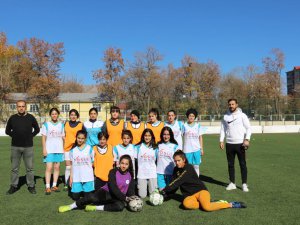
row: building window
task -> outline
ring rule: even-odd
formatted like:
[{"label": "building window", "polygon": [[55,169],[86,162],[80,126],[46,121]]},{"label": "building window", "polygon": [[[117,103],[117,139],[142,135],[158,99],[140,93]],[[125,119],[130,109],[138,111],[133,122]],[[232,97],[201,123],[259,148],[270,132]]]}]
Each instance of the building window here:
[{"label": "building window", "polygon": [[39,111],[38,106],[37,104],[30,104],[30,112],[38,112]]},{"label": "building window", "polygon": [[93,103],[93,108],[96,108],[98,111],[99,113],[101,110],[101,105],[98,103]]},{"label": "building window", "polygon": [[10,106],[9,106],[11,111],[15,111],[16,109],[16,104],[10,104]]},{"label": "building window", "polygon": [[62,112],[69,112],[70,110],[70,104],[64,104],[61,106]]}]

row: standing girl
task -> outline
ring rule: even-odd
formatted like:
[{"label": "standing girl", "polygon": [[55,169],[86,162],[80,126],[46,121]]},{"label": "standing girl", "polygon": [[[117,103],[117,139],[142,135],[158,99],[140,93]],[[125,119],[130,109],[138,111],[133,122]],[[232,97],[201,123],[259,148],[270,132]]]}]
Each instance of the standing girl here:
[{"label": "standing girl", "polygon": [[156,143],[158,143],[160,140],[160,135],[161,131],[164,126],[164,123],[161,121],[160,120],[158,109],[154,108],[153,108],[149,110],[148,116],[149,120],[146,127],[152,130],[154,134]]},{"label": "standing girl", "polygon": [[204,154],[203,145],[202,133],[201,129],[200,124],[195,122],[195,118],[196,118],[198,114],[196,110],[192,108],[191,108],[187,110],[186,115],[188,120],[184,125],[184,130],[183,128],[184,136],[184,145],[183,152],[185,153],[189,163],[193,165],[195,170],[199,177],[200,172],[199,170],[199,166],[201,162],[201,158]]},{"label": "standing girl", "polygon": [[[76,208],[83,209],[85,208],[86,211],[122,211],[125,207],[125,202],[129,202],[131,200],[131,196],[135,195],[134,190],[135,188],[132,167],[133,169],[131,158],[129,155],[122,155],[119,163],[120,167],[117,167],[111,170],[109,174],[109,180],[107,184],[101,188],[95,191],[96,192],[87,197],[82,198],[73,203],[74,204],[59,207],[59,212],[66,212]],[[95,204],[93,205],[86,205],[88,204]]]},{"label": "standing girl", "polygon": [[103,121],[97,120],[98,114],[98,110],[95,108],[91,108],[89,111],[89,117],[90,117],[88,121],[84,122],[84,128],[86,129],[87,133],[87,138],[86,143],[89,145],[94,146],[98,144],[98,133],[100,133],[103,125]]},{"label": "standing girl", "polygon": [[[119,167],[119,161],[121,156],[126,154],[130,156],[133,163],[134,161],[135,155],[135,148],[133,144],[131,144],[133,138],[130,130],[123,130],[122,133],[122,144],[117,144],[119,145],[114,146],[113,152],[114,156],[114,162],[115,162],[117,167]],[[135,175],[135,168],[134,163],[133,164],[133,171]]]},{"label": "standing girl", "polygon": [[65,126],[65,135],[64,150],[64,154],[66,166],[65,173],[65,188],[63,189],[67,190],[68,189],[68,185],[67,185],[69,177],[70,177],[71,165],[69,154],[69,152],[73,146],[76,140],[76,135],[78,131],[83,129],[83,123],[79,121],[78,122],[79,116],[79,112],[75,109],[71,109],[69,112],[69,121],[66,121]]},{"label": "standing girl", "polygon": [[99,144],[95,146],[94,147],[95,156],[94,161],[94,173],[96,178],[95,179],[95,190],[97,190],[103,186],[108,182],[108,177],[109,171],[113,168],[114,160],[113,151],[113,147],[107,143],[109,137],[107,133],[103,132],[99,132],[98,135]]},{"label": "standing girl", "polygon": [[133,110],[130,114],[130,121],[126,123],[126,129],[131,131],[133,137],[132,142],[132,144],[136,144],[140,141],[143,130],[144,132],[145,126],[144,122],[141,122],[140,119],[140,115],[138,111],[137,110]]},{"label": "standing girl", "polygon": [[[44,163],[46,163],[45,179],[46,185],[45,194],[50,195],[52,191],[59,192],[57,185],[57,181],[59,176],[60,168],[60,162],[64,162],[63,140],[65,136],[63,123],[59,122],[58,119],[60,113],[57,108],[51,108],[49,114],[52,120],[44,123],[41,130],[42,138],[42,145],[43,149]],[[53,182],[51,190],[50,188],[50,182],[52,170],[54,167],[53,178]]]},{"label": "standing girl", "polygon": [[167,126],[171,128],[174,134],[174,137],[178,144],[178,149],[181,149],[182,151],[183,143],[182,137],[183,129],[183,125],[182,121],[178,121],[176,117],[177,117],[175,110],[169,110],[167,114],[167,121],[165,122],[165,126]]},{"label": "standing girl", "polygon": [[157,180],[156,165],[155,163],[157,158],[157,154],[158,152],[157,147],[155,143],[155,138],[153,133],[151,129],[146,128],[142,133],[142,137],[140,142],[136,147],[136,156],[138,164],[138,171],[137,175],[138,181],[138,193],[141,198],[145,198],[147,195],[147,187],[148,185],[148,190],[150,194],[157,188]]},{"label": "standing girl", "polygon": [[112,117],[108,120],[106,120],[103,126],[102,130],[107,133],[109,134],[108,144],[115,146],[122,143],[121,136],[122,132],[124,128],[124,120],[120,119],[120,108],[116,106],[112,106],[110,110],[111,116]]},{"label": "standing girl", "polygon": [[76,141],[73,148],[70,152],[70,159],[72,167],[71,169],[70,182],[72,197],[74,200],[78,200],[80,198],[82,191],[85,196],[90,195],[90,192],[94,191],[94,176],[93,169],[94,153],[93,149],[90,145],[86,144],[87,134],[86,130],[79,130],[76,135]]},{"label": "standing girl", "polygon": [[166,187],[170,182],[172,178],[173,170],[175,165],[173,160],[173,156],[174,152],[178,149],[177,141],[175,140],[173,132],[171,128],[169,127],[164,127],[161,132],[161,140],[158,144],[158,148],[157,167],[157,173],[158,187],[160,190]]}]

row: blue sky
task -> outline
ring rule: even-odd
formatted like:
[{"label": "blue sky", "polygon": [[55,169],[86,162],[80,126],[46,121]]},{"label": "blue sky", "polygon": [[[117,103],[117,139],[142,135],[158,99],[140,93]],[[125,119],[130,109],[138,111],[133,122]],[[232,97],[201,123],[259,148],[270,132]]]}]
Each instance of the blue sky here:
[{"label": "blue sky", "polygon": [[[125,59],[132,60],[135,52],[144,51],[148,46],[152,46],[159,50],[164,57],[162,66],[172,63],[178,67],[183,56],[187,54],[196,58],[201,62],[205,62],[210,59],[219,64],[222,72],[227,73],[237,67],[244,67],[250,64],[261,65],[262,58],[269,55],[272,48],[280,48],[286,55],[286,66],[283,72],[291,70],[295,66],[300,65],[300,19],[299,15],[300,1],[294,0],[278,0],[226,1],[216,0],[206,1],[198,0],[172,1],[155,0],[147,1],[141,0],[79,1],[56,0],[48,1],[34,1],[0,0],[1,9],[0,14],[0,31],[7,33],[9,44],[14,44],[25,38],[36,37],[52,43],[59,42],[64,42],[65,50],[65,61],[61,67],[61,73],[67,75],[74,75],[85,84],[93,84],[92,72],[104,65],[101,61],[104,50],[109,47],[121,47]],[[285,79],[285,72],[281,75]]]}]

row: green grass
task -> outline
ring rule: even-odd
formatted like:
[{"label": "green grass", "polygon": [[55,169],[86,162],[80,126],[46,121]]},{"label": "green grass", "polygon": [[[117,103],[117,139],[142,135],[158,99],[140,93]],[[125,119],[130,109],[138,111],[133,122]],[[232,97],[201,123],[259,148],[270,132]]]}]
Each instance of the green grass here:
[{"label": "green grass", "polygon": [[[143,211],[139,213],[133,213],[126,210],[120,213],[98,212],[87,212],[76,210],[61,214],[57,212],[59,206],[72,203],[72,200],[68,198],[65,192],[54,193],[49,196],[44,196],[44,166],[42,162],[41,143],[40,138],[35,138],[35,167],[37,195],[31,195],[24,184],[19,191],[8,197],[5,193],[9,187],[10,175],[10,139],[6,137],[0,137],[1,162],[0,167],[0,211],[1,217],[0,224],[66,224],[103,224],[159,224],[163,225],[174,224],[250,224],[282,224],[287,225],[300,224],[300,175],[300,134],[264,134],[262,135],[253,135],[251,146],[247,153],[249,193],[243,193],[240,189],[232,191],[225,191],[225,184],[228,180],[227,166],[225,152],[218,149],[218,135],[208,135],[204,136],[205,153],[201,167],[201,173],[207,181],[206,184],[213,199],[224,199],[230,201],[244,201],[248,204],[248,209],[227,209],[209,213],[198,210],[190,211],[181,209],[179,201],[171,200],[161,206],[155,207],[145,204]],[[241,184],[238,161],[236,161],[236,182],[240,188]],[[20,176],[25,175],[23,162],[22,162]],[[63,175],[64,165],[61,170]]]}]

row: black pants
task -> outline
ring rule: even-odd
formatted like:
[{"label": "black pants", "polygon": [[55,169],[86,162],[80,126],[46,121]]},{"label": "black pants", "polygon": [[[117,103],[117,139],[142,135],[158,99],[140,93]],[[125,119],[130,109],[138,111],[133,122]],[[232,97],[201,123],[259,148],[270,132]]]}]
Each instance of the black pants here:
[{"label": "black pants", "polygon": [[243,183],[247,183],[247,173],[246,158],[246,154],[245,150],[242,145],[243,144],[232,144],[226,143],[226,150],[228,165],[229,178],[230,182],[235,183],[235,169],[234,165],[235,161],[235,155],[237,155],[239,162],[241,172],[242,182]]},{"label": "black pants", "polygon": [[90,204],[99,205],[104,205],[104,211],[122,211],[125,207],[125,203],[122,201],[112,197],[110,193],[101,188],[92,193],[88,194],[81,198],[76,201],[76,204],[78,208],[83,209],[86,205]]}]

